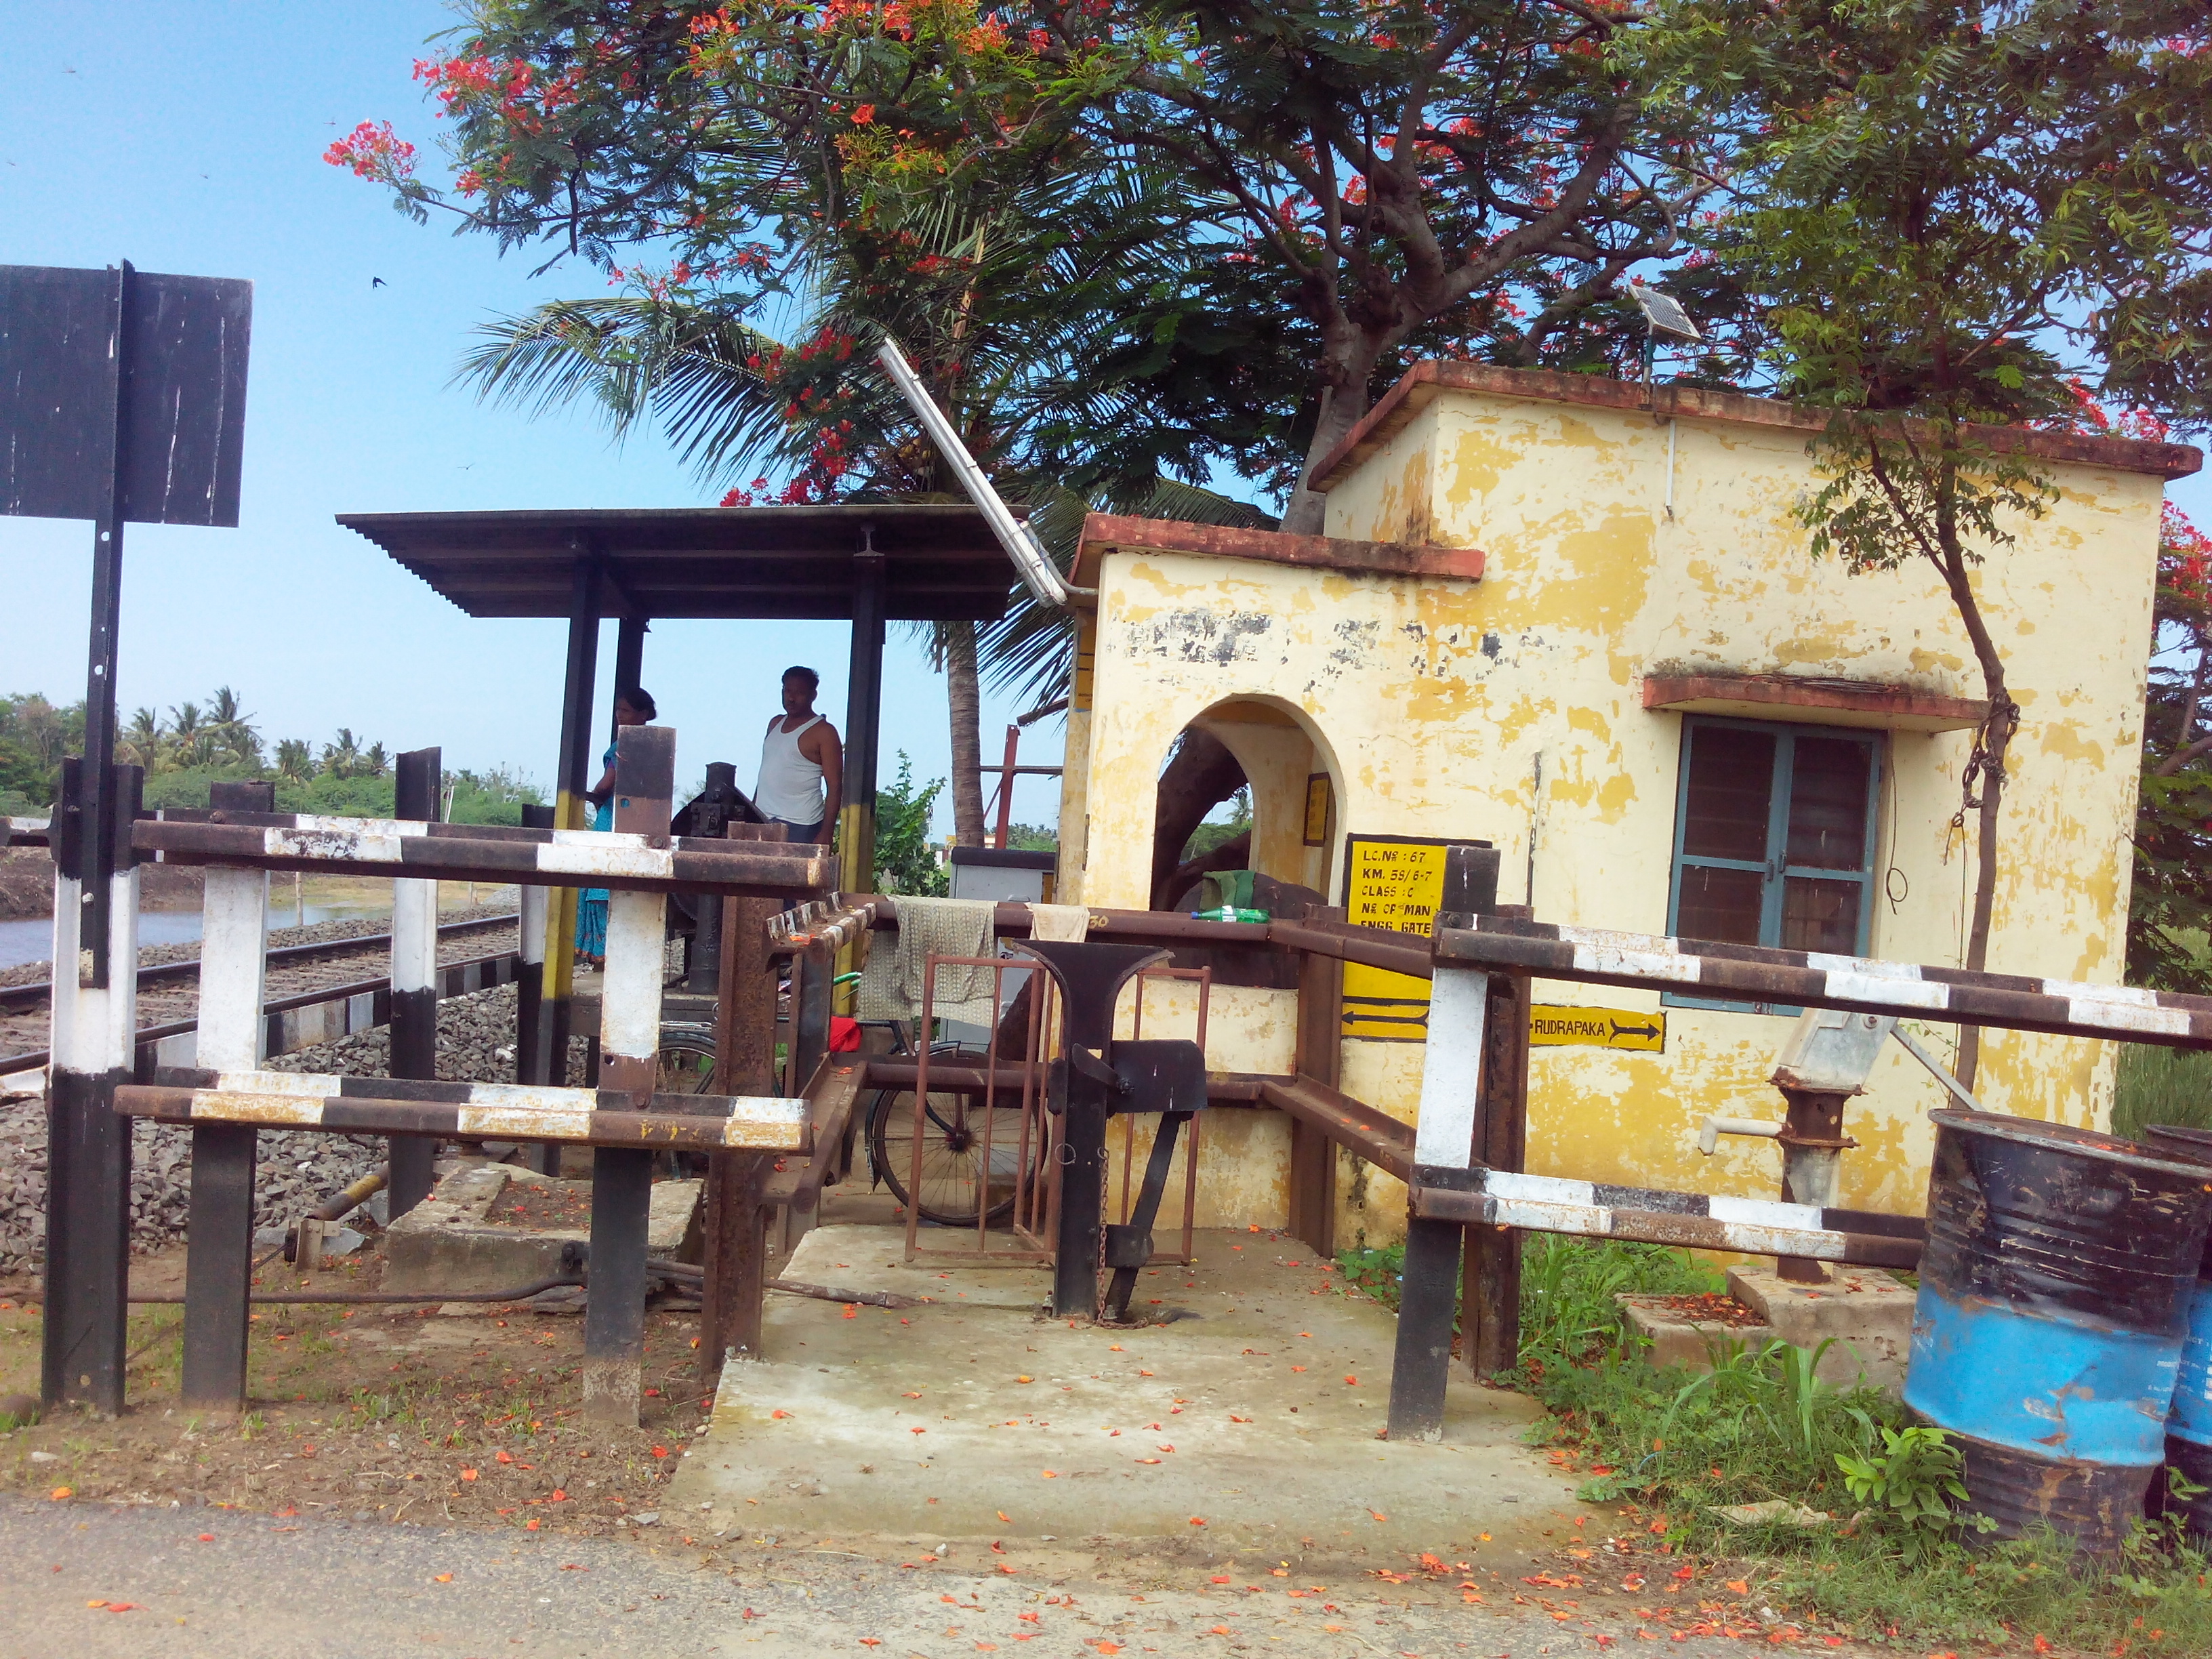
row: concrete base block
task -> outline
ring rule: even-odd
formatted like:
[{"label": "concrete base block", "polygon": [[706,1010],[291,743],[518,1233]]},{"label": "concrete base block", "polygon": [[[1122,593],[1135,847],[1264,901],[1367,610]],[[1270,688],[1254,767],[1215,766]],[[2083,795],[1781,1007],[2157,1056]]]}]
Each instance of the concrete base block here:
[{"label": "concrete base block", "polygon": [[1783,1279],[1770,1267],[1738,1267],[1727,1271],[1730,1294],[1758,1311],[1777,1337],[1808,1351],[1833,1338],[1835,1345],[1822,1361],[1819,1375],[1838,1387],[1856,1384],[1901,1391],[1909,1355],[1915,1292],[1883,1269],[1831,1267],[1826,1285],[1805,1285]]},{"label": "concrete base block", "polygon": [[1777,1333],[1765,1325],[1738,1327],[1717,1321],[1696,1321],[1685,1318],[1662,1297],[1622,1294],[1616,1298],[1632,1330],[1649,1340],[1643,1357],[1654,1366],[1682,1368],[1701,1371],[1711,1370],[1713,1352],[1727,1353],[1730,1344],[1740,1343],[1754,1349],[1773,1338]]},{"label": "concrete base block", "polygon": [[[494,1291],[559,1275],[565,1245],[588,1243],[587,1206],[585,1224],[571,1227],[541,1227],[501,1221],[496,1208],[512,1188],[532,1186],[588,1197],[591,1183],[558,1181],[517,1166],[465,1163],[441,1178],[429,1197],[391,1227],[386,1235],[384,1289],[395,1291]],[[702,1182],[687,1180],[656,1182],[652,1189],[647,1249],[652,1255],[696,1260]]]}]

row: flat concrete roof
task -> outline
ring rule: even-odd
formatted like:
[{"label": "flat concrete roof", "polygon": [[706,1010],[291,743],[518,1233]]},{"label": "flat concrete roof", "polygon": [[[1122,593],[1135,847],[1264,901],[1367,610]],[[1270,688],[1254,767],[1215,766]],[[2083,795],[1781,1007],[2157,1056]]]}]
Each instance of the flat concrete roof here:
[{"label": "flat concrete roof", "polygon": [[966,503],[898,503],[724,507],[349,514],[337,516],[471,617],[565,618],[571,613],[576,558],[596,556],[602,573],[602,613],[647,618],[849,618],[853,614],[854,559],[870,550],[884,558],[887,617],[891,620],[993,620],[1004,614],[1017,573],[978,511]]},{"label": "flat concrete roof", "polygon": [[[1414,366],[1376,404],[1337,447],[1314,469],[1311,489],[1325,491],[1346,477],[1443,392],[1461,391],[1495,397],[1648,412],[1657,418],[1676,417],[1787,428],[1811,436],[1825,430],[1833,411],[1816,407],[1730,392],[1665,384],[1650,386],[1601,376],[1510,368],[1465,362],[1430,359]],[[2203,452],[2188,446],[2115,437],[2094,437],[2008,427],[1977,428],[1993,447],[2063,463],[2149,474],[2170,479],[2193,474],[2203,465]]]}]

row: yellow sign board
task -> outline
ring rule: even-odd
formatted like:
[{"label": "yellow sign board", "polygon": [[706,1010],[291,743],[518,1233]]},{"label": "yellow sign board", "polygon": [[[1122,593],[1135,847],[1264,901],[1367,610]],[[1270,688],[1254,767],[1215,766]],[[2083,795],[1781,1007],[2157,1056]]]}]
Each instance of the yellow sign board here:
[{"label": "yellow sign board", "polygon": [[1667,1018],[1662,1012],[1642,1012],[1607,1007],[1536,1005],[1531,1007],[1530,1041],[1532,1047],[1559,1046],[1588,1046],[1634,1052],[1664,1053]]},{"label": "yellow sign board", "polygon": [[[1429,938],[1441,897],[1448,842],[1440,839],[1351,836],[1346,838],[1345,909],[1347,922]],[[1420,1042],[1425,1040],[1431,987],[1426,980],[1359,963],[1345,963],[1341,1033],[1346,1037],[1389,1042]]]}]

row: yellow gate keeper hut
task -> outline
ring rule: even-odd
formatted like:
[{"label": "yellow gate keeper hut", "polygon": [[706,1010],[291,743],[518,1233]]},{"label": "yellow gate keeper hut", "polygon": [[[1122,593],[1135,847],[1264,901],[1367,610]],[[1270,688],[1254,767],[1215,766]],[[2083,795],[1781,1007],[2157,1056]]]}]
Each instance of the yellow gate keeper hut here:
[{"label": "yellow gate keeper hut", "polygon": [[[1327,536],[1308,537],[1094,515],[1074,578],[1085,588],[1062,795],[1060,896],[1099,908],[1152,905],[1157,780],[1185,729],[1208,731],[1236,757],[1252,790],[1251,868],[1321,892],[1354,920],[1423,930],[1438,842],[1480,840],[1502,849],[1501,897],[1549,921],[1940,963],[1959,963],[1975,863],[1971,837],[1951,827],[1982,699],[1972,649],[1932,568],[1860,575],[1813,555],[1792,507],[1812,483],[1820,412],[1740,396],[1444,362],[1410,372],[1315,475],[1328,496]],[[2013,433],[2059,492],[1974,578],[2024,714],[2007,794],[1990,969],[2108,984],[2120,980],[2163,482],[2198,468],[2196,450],[2131,441]],[[1771,1142],[1725,1139],[1711,1162],[1697,1152],[1705,1115],[1779,1116],[1768,1073],[1795,1012],[1539,982],[1532,1024],[1528,1169],[1649,1187],[1771,1197],[1779,1164]],[[1893,1044],[1849,1115],[1843,1204],[1893,1212],[1920,1209],[1937,1086]],[[1990,1030],[1977,1088],[1991,1109],[2090,1126],[2108,1116],[2115,1054],[2099,1042]],[[1357,969],[1347,980],[1339,1073],[1343,1092],[1410,1121],[1419,1090],[1424,984]],[[1200,1224],[1283,1224],[1289,1133],[1277,1113],[1250,1113],[1206,1155]],[[1296,991],[1216,985],[1211,1065],[1270,1073],[1289,1070]],[[1338,1169],[1336,1237],[1381,1242],[1403,1229],[1403,1188],[1346,1155]]]}]

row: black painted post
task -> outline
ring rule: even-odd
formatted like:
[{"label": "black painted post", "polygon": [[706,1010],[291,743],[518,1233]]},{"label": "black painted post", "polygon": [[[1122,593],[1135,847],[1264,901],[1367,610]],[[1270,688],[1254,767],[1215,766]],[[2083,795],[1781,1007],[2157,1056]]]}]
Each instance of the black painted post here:
[{"label": "black painted post", "polygon": [[[1442,1436],[1460,1276],[1462,1225],[1413,1216],[1410,1204],[1389,1402],[1389,1434],[1393,1440],[1437,1441]],[[1487,976],[1477,971],[1438,969],[1432,982],[1423,1087],[1416,1126],[1413,1185],[1452,1185],[1468,1180],[1479,1103],[1488,993]],[[1447,849],[1443,891],[1434,926],[1446,927],[1449,917],[1494,911],[1500,855],[1495,848],[1454,846]]]},{"label": "black painted post", "polygon": [[[438,882],[432,880],[394,879],[391,948],[390,1077],[431,1081],[436,1075]],[[395,1135],[389,1138],[389,1215],[395,1220],[429,1196],[438,1140],[429,1136]],[[400,754],[395,766],[395,817],[403,822],[434,822],[441,817],[441,752],[434,747]]]},{"label": "black painted post", "polygon": [[[65,759],[52,841],[55,862],[55,943],[48,1109],[48,1199],[41,1388],[46,1407],[76,1400],[112,1415],[124,1407],[131,1147],[131,1123],[113,1110],[113,1089],[131,1079],[136,1022],[137,876],[129,840],[143,778],[137,767],[112,768],[107,794],[116,808],[107,837],[95,835],[82,782],[83,762]],[[107,901],[95,908],[110,920],[109,947],[120,966],[99,986],[89,982],[100,969],[83,931],[92,925],[95,908],[81,901],[94,884],[108,890]]]},{"label": "black painted post", "polygon": [[[131,1127],[112,1112],[113,1089],[132,1066],[136,998],[136,880],[128,831],[137,806],[137,782],[125,786],[113,763],[127,431],[126,402],[132,362],[131,299],[134,268],[125,260],[114,271],[107,354],[109,414],[100,427],[106,443],[96,501],[83,757],[55,818],[73,816],[74,870],[64,873],[57,857],[55,981],[48,1101],[49,1152],[46,1295],[42,1345],[42,1396],[47,1407],[73,1399],[118,1413],[124,1402]],[[64,903],[73,908],[66,928],[61,923]],[[79,989],[65,999],[64,979]]]},{"label": "black painted post", "polygon": [[[1482,1097],[1475,1140],[1477,1161],[1490,1169],[1518,1172],[1525,1167],[1531,982],[1527,975],[1496,975],[1489,982]],[[1463,1273],[1463,1351],[1473,1373],[1480,1378],[1514,1369],[1518,1362],[1522,1235],[1517,1229],[1474,1224],[1465,1229],[1467,1260]],[[1528,920],[1534,914],[1530,907],[1500,905],[1496,911],[1501,917]]]},{"label": "black painted post", "polygon": [[[585,794],[591,783],[591,714],[599,635],[601,575],[599,561],[587,544],[580,538],[573,546],[572,600],[566,652],[560,744],[556,778],[555,828],[580,829],[587,826],[591,811]],[[544,999],[550,1060],[547,1081],[556,1087],[568,1085],[576,912],[580,889],[553,889],[549,895]]]}]

